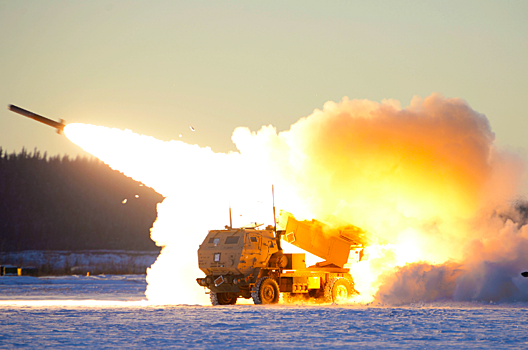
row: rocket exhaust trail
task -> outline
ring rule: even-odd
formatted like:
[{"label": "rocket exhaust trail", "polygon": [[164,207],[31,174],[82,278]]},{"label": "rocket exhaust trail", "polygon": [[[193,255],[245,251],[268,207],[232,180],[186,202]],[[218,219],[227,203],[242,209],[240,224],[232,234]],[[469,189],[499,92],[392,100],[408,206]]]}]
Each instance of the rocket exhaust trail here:
[{"label": "rocket exhaust trail", "polygon": [[22,115],[57,129],[57,133],[62,134],[65,126],[66,125],[64,121],[65,120],[60,119],[60,123],[55,121],[34,113],[14,105],[10,105],[9,104],[8,109],[14,112]]}]

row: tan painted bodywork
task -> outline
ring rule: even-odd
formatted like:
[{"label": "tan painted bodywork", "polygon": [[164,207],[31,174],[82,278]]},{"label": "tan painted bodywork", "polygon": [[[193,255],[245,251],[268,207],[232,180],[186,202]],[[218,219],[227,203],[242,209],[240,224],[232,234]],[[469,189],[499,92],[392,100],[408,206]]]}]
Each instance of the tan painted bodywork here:
[{"label": "tan painted bodywork", "polygon": [[241,229],[213,230],[209,232],[206,238],[199,248],[198,253],[199,268],[207,275],[227,275],[227,274],[248,276],[252,274],[256,274],[260,268],[266,267],[272,254],[278,251],[273,230]]}]

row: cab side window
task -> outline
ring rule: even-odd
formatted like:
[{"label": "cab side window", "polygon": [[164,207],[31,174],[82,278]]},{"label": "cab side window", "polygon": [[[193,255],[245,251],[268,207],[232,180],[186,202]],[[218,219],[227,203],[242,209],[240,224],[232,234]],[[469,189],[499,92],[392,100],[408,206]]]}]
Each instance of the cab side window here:
[{"label": "cab side window", "polygon": [[239,238],[239,236],[235,236],[233,237],[227,237],[225,241],[225,244],[238,244]]}]

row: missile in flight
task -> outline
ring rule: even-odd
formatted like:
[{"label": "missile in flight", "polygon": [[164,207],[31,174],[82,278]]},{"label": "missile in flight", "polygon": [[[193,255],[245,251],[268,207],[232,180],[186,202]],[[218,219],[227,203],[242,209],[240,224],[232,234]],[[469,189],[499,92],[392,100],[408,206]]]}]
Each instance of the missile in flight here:
[{"label": "missile in flight", "polygon": [[57,133],[62,134],[65,126],[66,125],[64,120],[60,119],[59,123],[55,121],[34,113],[14,105],[10,105],[9,104],[8,109],[14,112],[22,115],[42,123],[57,129]]}]

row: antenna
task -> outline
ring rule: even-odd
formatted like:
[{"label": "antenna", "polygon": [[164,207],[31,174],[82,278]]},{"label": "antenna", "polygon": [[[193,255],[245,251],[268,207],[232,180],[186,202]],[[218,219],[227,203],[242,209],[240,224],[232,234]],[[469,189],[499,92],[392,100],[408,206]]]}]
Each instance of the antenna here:
[{"label": "antenna", "polygon": [[232,225],[232,217],[231,208],[231,204],[229,201],[229,212],[230,228],[234,227]]},{"label": "antenna", "polygon": [[274,186],[272,183],[272,193],[273,209],[274,223],[274,227],[275,235],[277,232],[277,228],[276,213],[274,199]]},{"label": "antenna", "polygon": [[277,231],[277,226],[276,213],[274,197],[274,186],[272,183],[272,191],[273,207],[274,225],[274,229],[277,246],[279,250],[279,253],[282,254],[282,249],[280,239],[281,241],[281,236],[284,232],[285,231],[281,231],[279,234]]}]

